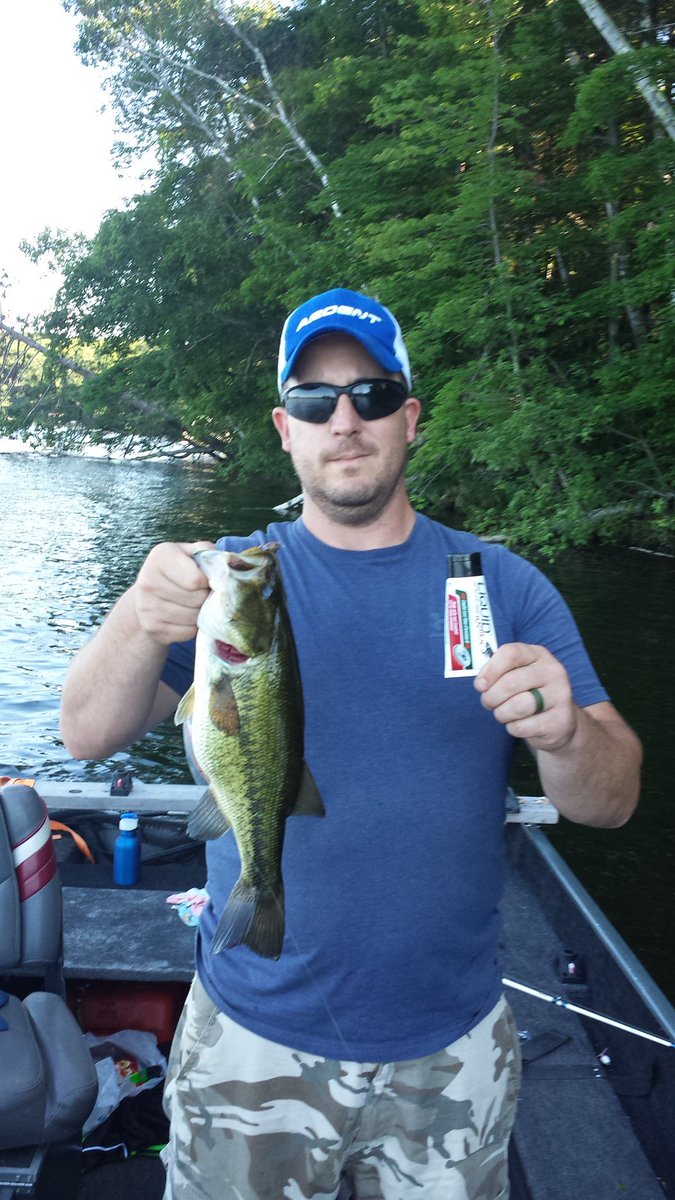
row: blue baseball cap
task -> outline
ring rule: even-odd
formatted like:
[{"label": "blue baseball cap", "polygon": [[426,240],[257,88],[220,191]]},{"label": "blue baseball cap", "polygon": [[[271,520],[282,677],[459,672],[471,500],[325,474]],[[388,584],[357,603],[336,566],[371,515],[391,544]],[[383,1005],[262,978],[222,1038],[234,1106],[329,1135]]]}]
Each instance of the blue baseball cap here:
[{"label": "blue baseball cap", "polygon": [[296,361],[309,342],[327,333],[342,333],[355,337],[384,369],[393,373],[402,373],[409,389],[413,386],[409,359],[399,324],[391,312],[376,300],[357,292],[342,288],[336,288],[317,295],[294,310],[286,320],[281,337],[278,366],[278,381],[279,391],[292,373]]}]

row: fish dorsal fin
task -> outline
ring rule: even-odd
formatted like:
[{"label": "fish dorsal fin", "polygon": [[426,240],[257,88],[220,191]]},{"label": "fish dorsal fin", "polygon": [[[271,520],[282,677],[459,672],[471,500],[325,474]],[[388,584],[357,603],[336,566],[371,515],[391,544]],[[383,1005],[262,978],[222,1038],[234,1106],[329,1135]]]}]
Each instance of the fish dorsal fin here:
[{"label": "fish dorsal fin", "polygon": [[230,824],[219,806],[211,789],[207,789],[188,818],[187,829],[188,833],[191,837],[203,840],[210,840],[220,837],[229,830]]},{"label": "fish dorsal fin", "polygon": [[211,686],[209,694],[209,717],[214,726],[222,733],[233,735],[239,735],[241,728],[241,723],[238,705],[233,691],[231,681],[228,675],[223,675],[216,684]]},{"label": "fish dorsal fin", "polygon": [[194,709],[195,695],[194,683],[193,683],[180,700],[175,713],[174,722],[177,725],[183,724],[192,714]]},{"label": "fish dorsal fin", "polygon": [[296,802],[291,810],[292,815],[305,815],[326,816],[326,811],[319,790],[306,761],[303,765],[303,772]]}]

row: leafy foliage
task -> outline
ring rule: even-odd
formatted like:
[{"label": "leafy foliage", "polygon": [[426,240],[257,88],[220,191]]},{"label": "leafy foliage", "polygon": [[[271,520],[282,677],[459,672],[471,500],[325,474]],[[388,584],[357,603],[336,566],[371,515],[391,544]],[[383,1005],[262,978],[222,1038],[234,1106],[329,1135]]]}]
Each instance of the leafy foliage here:
[{"label": "leafy foliage", "polygon": [[[81,18],[80,52],[86,61],[106,64],[120,124],[130,144],[153,145],[159,162],[153,186],[126,211],[109,213],[89,244],[46,234],[34,252],[59,256],[67,277],[45,330],[56,357],[87,350],[97,375],[79,380],[53,370],[53,387],[101,434],[162,430],[214,449],[243,477],[287,466],[275,448],[269,418],[278,332],[288,309],[314,291],[341,283],[379,295],[399,316],[410,348],[426,419],[410,473],[417,502],[444,518],[539,549],[639,535],[657,545],[673,534],[674,239],[673,148],[635,87],[638,74],[672,99],[675,59],[673,28],[637,0],[621,0],[612,13],[633,45],[632,53],[615,57],[575,0],[330,0],[300,0],[290,7],[254,0],[234,6],[222,0],[69,0]],[[35,381],[24,379],[25,408],[12,401],[11,412],[28,414]]]}]

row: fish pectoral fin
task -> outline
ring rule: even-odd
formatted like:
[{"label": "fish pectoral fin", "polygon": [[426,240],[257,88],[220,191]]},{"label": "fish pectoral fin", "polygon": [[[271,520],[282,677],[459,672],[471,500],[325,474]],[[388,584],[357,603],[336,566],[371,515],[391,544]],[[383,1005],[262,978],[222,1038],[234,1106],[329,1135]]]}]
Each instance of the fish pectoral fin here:
[{"label": "fish pectoral fin", "polygon": [[212,840],[226,834],[231,826],[218,804],[217,800],[211,789],[207,789],[188,818],[187,830],[190,837],[203,840]]},{"label": "fish pectoral fin", "polygon": [[319,791],[310,769],[305,761],[303,765],[303,772],[299,789],[295,804],[290,811],[292,815],[313,815],[322,817],[327,814]]},{"label": "fish pectoral fin", "polygon": [[209,717],[214,726],[221,732],[232,735],[239,735],[241,728],[240,713],[229,676],[225,674],[220,677],[217,683],[212,685],[209,691]]},{"label": "fish pectoral fin", "polygon": [[183,696],[179,702],[174,717],[174,723],[177,725],[183,724],[186,720],[192,716],[194,709],[195,695],[194,684],[192,684],[188,690]]}]

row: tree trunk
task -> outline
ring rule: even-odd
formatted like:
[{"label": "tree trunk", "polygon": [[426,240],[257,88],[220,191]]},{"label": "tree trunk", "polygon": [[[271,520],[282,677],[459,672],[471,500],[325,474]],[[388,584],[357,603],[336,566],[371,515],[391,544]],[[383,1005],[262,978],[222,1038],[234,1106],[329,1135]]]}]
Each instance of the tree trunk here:
[{"label": "tree trunk", "polygon": [[[660,123],[671,139],[675,141],[675,111],[662,94],[638,68],[631,65],[631,71],[638,89],[642,95],[656,120]],[[632,52],[633,48],[597,0],[579,0],[581,7],[615,54],[623,54]]]},{"label": "tree trunk", "polygon": [[266,86],[278,119],[287,131],[293,142],[312,167],[328,197],[334,216],[339,219],[343,216],[325,167],[319,158],[304,138],[294,120],[288,112],[272,76],[266,59],[259,47],[241,29],[228,10],[228,6],[221,0],[214,0],[215,11],[236,36],[244,43],[254,56]]},{"label": "tree trunk", "polygon": [[[493,63],[494,67],[492,116],[488,150],[491,180],[494,180],[496,169],[496,148],[500,122],[500,73],[501,65],[500,56],[499,33],[492,5],[488,0],[487,7],[493,26]],[[521,401],[523,397],[521,373],[520,351],[511,299],[509,284],[501,277],[500,282],[505,288],[504,304],[507,326],[509,334],[511,361],[516,388]],[[489,219],[492,241],[494,265],[501,276],[503,264],[500,235],[494,198],[494,186],[492,186],[489,207]]]}]

